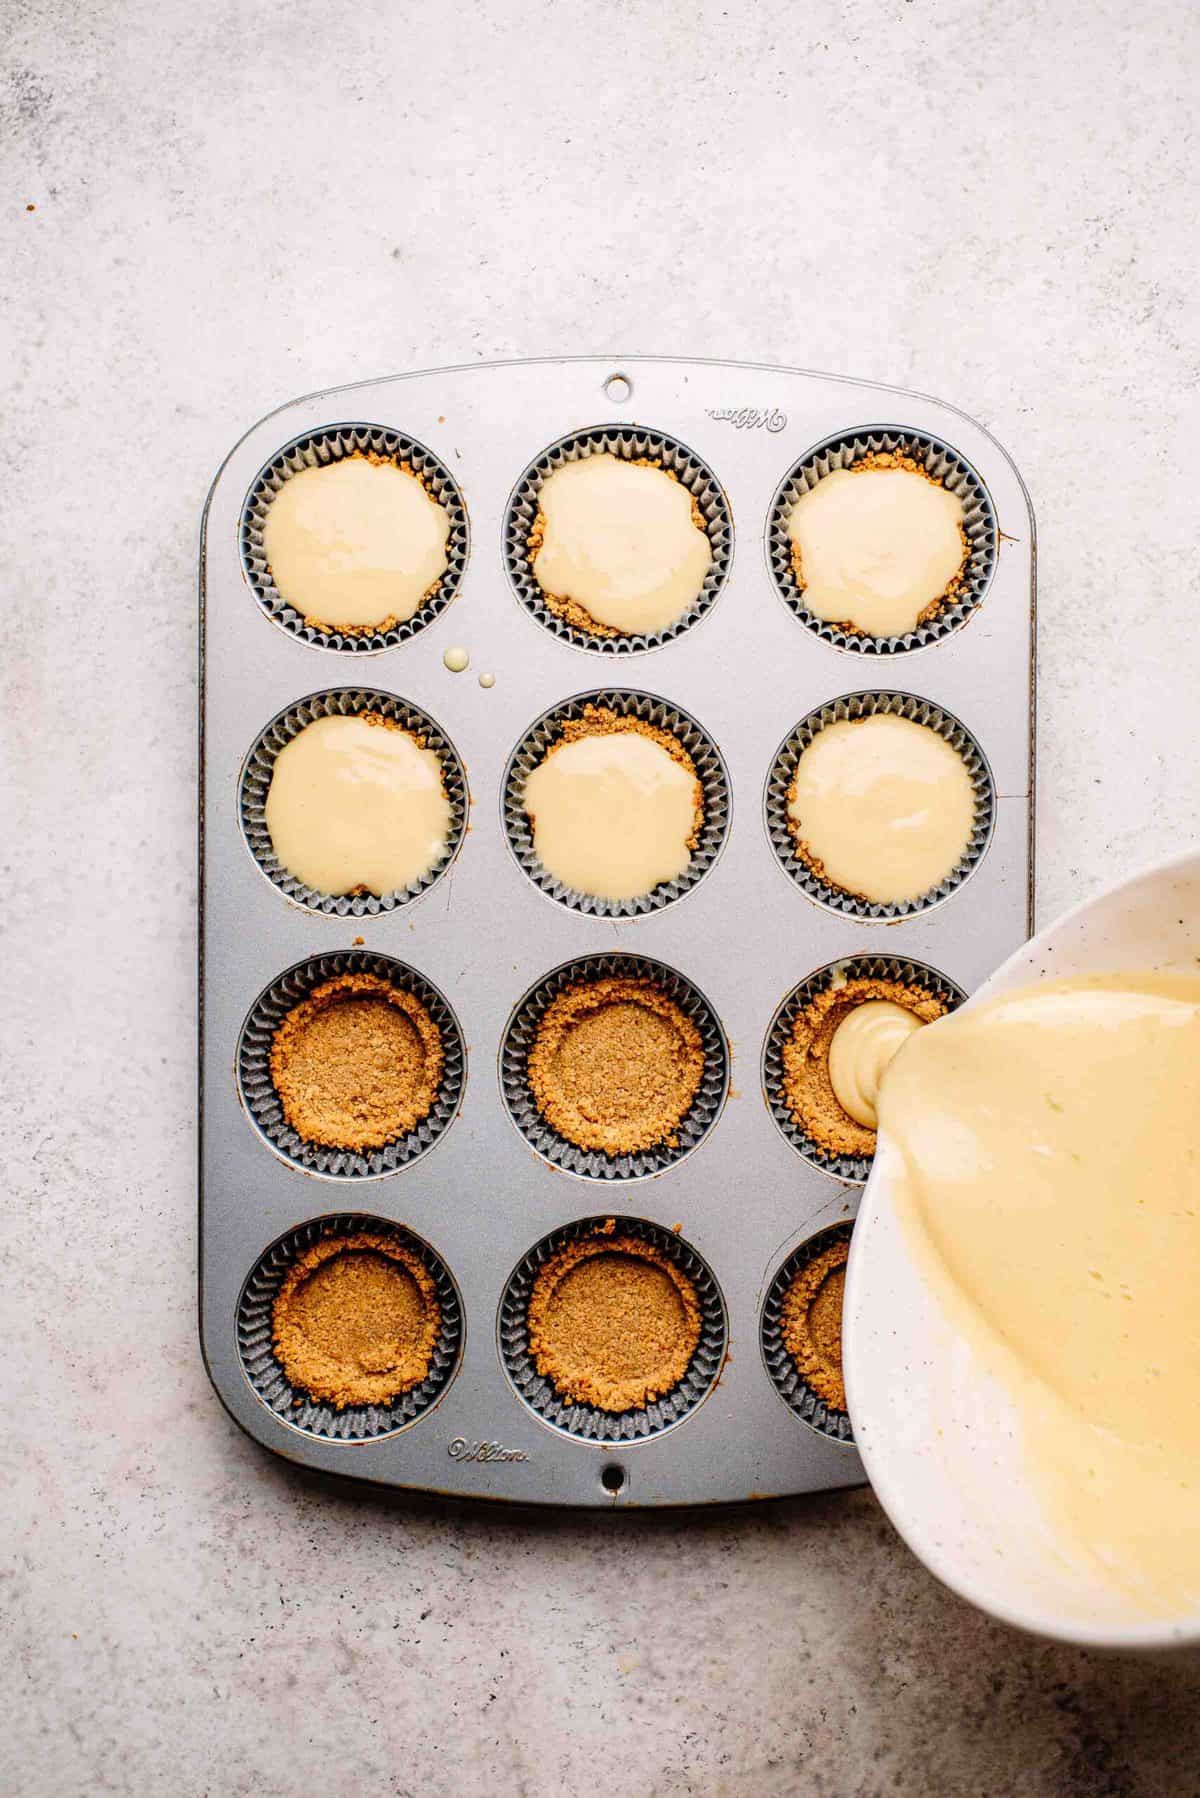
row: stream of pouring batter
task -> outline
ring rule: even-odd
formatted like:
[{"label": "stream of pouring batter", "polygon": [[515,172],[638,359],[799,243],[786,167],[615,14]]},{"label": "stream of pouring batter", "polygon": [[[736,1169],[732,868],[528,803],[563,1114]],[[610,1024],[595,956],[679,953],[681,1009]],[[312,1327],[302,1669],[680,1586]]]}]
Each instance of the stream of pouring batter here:
[{"label": "stream of pouring batter", "polygon": [[1147,1613],[1173,1612],[1200,1601],[1200,978],[1135,972],[1043,983],[948,1017],[912,1034],[883,1077],[879,1125],[902,1155],[906,1175],[900,1201],[906,1227],[917,1234],[945,1305],[985,1365],[1009,1387],[1024,1425],[1024,1451],[1035,1488],[1066,1553],[1085,1558]]}]

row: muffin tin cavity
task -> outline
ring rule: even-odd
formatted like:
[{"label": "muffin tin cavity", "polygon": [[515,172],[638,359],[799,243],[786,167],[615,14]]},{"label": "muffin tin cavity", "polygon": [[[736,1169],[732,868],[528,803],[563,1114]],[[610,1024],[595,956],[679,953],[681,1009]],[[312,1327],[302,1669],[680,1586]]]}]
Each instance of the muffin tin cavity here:
[{"label": "muffin tin cavity", "polygon": [[[515,1007],[504,1033],[500,1051],[500,1084],[509,1116],[525,1141],[547,1162],[569,1174],[610,1183],[645,1179],[681,1162],[697,1148],[716,1124],[729,1089],[729,1052],[725,1034],[709,1001],[683,976],[659,962],[639,955],[611,954],[582,957],[554,969],[529,990]],[[645,979],[654,983],[692,1022],[700,1034],[704,1066],[698,1090],[677,1131],[674,1146],[664,1143],[633,1153],[611,1155],[599,1150],[584,1150],[550,1127],[538,1109],[529,1085],[528,1061],[540,1024],[551,1002],[579,983],[617,977]]]},{"label": "muffin tin cavity", "polygon": [[[468,557],[469,535],[466,507],[456,481],[438,457],[424,445],[394,429],[366,423],[347,423],[310,431],[290,442],[261,469],[245,497],[239,527],[239,545],[243,570],[259,607],[271,621],[301,640],[323,649],[360,654],[393,648],[411,639],[443,613],[460,586]],[[309,468],[325,466],[354,455],[372,454],[410,469],[448,514],[450,527],[446,548],[447,566],[432,592],[425,598],[411,618],[386,629],[334,630],[311,624],[277,590],[263,551],[263,529],[272,498],[293,475]]]},{"label": "muffin tin cavity", "polygon": [[[965,623],[979,607],[990,585],[996,564],[998,533],[995,510],[983,481],[968,461],[945,442],[926,433],[883,427],[873,430],[839,434],[824,441],[790,469],[774,495],[767,522],[767,559],[774,582],[787,607],[813,634],[840,649],[866,655],[890,655],[915,650],[940,641]],[[850,468],[868,457],[882,453],[897,453],[917,464],[963,502],[962,528],[969,548],[958,586],[931,618],[902,636],[873,637],[818,618],[808,610],[794,572],[788,522],[794,503],[830,472]]]},{"label": "muffin tin cavity", "polygon": [[698,1253],[676,1233],[643,1219],[617,1219],[614,1235],[640,1239],[653,1247],[661,1258],[671,1261],[692,1282],[700,1310],[699,1338],[686,1373],[672,1391],[641,1408],[616,1413],[563,1398],[549,1378],[538,1371],[529,1344],[528,1309],[540,1268],[570,1244],[601,1232],[610,1220],[600,1216],[579,1220],[546,1236],[520,1261],[507,1282],[500,1304],[497,1340],[504,1369],[518,1396],[544,1422],[573,1439],[600,1443],[633,1442],[660,1434],[688,1417],[712,1390],[724,1363],[728,1333],[724,1301],[712,1271]]},{"label": "muffin tin cavity", "polygon": [[[693,626],[711,609],[728,575],[733,549],[733,522],[726,495],[709,466],[684,444],[660,431],[610,425],[577,431],[552,444],[528,466],[511,493],[504,515],[503,554],[508,577],[521,605],[547,631],[576,647],[612,656],[636,653],[662,646]],[[660,631],[627,635],[588,631],[552,610],[533,572],[529,540],[538,517],[540,489],[548,476],[567,463],[604,452],[625,461],[654,463],[675,476],[691,495],[702,517],[713,558],[699,594],[684,615]]]},{"label": "muffin tin cavity", "polygon": [[[269,1248],[247,1278],[237,1307],[236,1336],[243,1372],[259,1399],[278,1419],[306,1435],[337,1442],[364,1442],[397,1432],[416,1422],[436,1404],[457,1371],[463,1344],[463,1315],[458,1289],[446,1265],[428,1244],[402,1227],[360,1213],[321,1217],[287,1233]],[[272,1339],[272,1309],[283,1280],[292,1264],[320,1239],[365,1233],[392,1236],[420,1260],[432,1279],[440,1313],[440,1324],[426,1378],[385,1406],[348,1407],[340,1410],[292,1386],[276,1356]]]},{"label": "muffin tin cavity", "polygon": [[[996,810],[994,779],[982,749],[968,729],[950,713],[917,695],[893,691],[865,691],[846,695],[815,708],[788,734],[771,763],[764,794],[764,815],[769,841],[782,868],[810,900],[828,910],[864,922],[885,922],[930,911],[957,892],[977,869],[991,842]],[[797,853],[788,815],[789,796],[799,757],[823,728],[838,721],[861,719],[880,713],[891,713],[936,731],[961,755],[970,778],[976,803],[968,845],[957,866],[934,888],[917,898],[888,904],[872,902],[839,889],[821,878]]]},{"label": "muffin tin cavity", "polygon": [[955,982],[927,965],[904,957],[864,956],[846,957],[816,970],[790,991],[776,1011],[767,1032],[762,1055],[761,1080],[764,1098],[774,1120],[786,1141],[811,1165],[843,1182],[864,1184],[872,1166],[872,1157],[834,1154],[812,1139],[796,1119],[785,1095],[783,1049],[790,1039],[797,1019],[818,995],[836,984],[861,979],[885,980],[921,987],[943,1003],[949,1012],[965,1001],[966,994]]},{"label": "muffin tin cavity", "polygon": [[[247,1116],[277,1155],[305,1173],[345,1180],[377,1178],[408,1168],[438,1142],[457,1116],[465,1083],[466,1050],[459,1022],[440,991],[411,967],[388,956],[354,949],[343,952],[314,956],[288,969],[259,995],[245,1021],[238,1044],[236,1066],[238,1089]],[[380,1148],[356,1152],[306,1141],[288,1122],[271,1076],[270,1059],[275,1033],[291,1011],[325,983],[347,974],[373,974],[418,999],[439,1031],[444,1061],[433,1108],[410,1133]]]},{"label": "muffin tin cavity", "polygon": [[[314,694],[277,714],[259,735],[245,759],[239,783],[239,813],[243,835],[250,852],[265,877],[289,899],[311,911],[347,918],[369,916],[397,910],[423,895],[446,873],[461,845],[466,830],[468,803],[466,775],[460,757],[441,727],[425,712],[392,694],[360,688],[340,688]],[[264,811],[276,759],[284,747],[317,719],[332,716],[353,716],[376,712],[418,738],[440,758],[443,785],[450,807],[450,821],[444,853],[438,863],[422,878],[381,897],[367,891],[335,895],[316,891],[285,869],[275,855]]]},{"label": "muffin tin cavity", "polygon": [[767,1372],[777,1392],[793,1413],[818,1433],[838,1442],[853,1444],[853,1433],[850,1419],[846,1412],[833,1409],[804,1379],[783,1342],[782,1315],[784,1300],[793,1283],[814,1260],[836,1242],[849,1242],[853,1227],[852,1222],[846,1221],[817,1232],[789,1255],[777,1272],[770,1286],[763,1306],[760,1325],[760,1344]]},{"label": "muffin tin cavity", "polygon": [[[721,855],[729,830],[731,806],[730,779],[722,755],[707,731],[685,711],[650,693],[620,689],[602,689],[575,696],[547,710],[529,726],[508,759],[501,786],[502,821],[508,845],[516,861],[535,886],[571,911],[615,919],[634,917],[661,910],[695,888]],[[583,717],[590,706],[649,724],[674,736],[692,760],[703,794],[703,822],[686,868],[679,876],[633,898],[615,899],[583,893],[563,884],[542,865],[535,852],[530,820],[524,809],[525,784],[530,775],[559,740],[564,724]]]}]

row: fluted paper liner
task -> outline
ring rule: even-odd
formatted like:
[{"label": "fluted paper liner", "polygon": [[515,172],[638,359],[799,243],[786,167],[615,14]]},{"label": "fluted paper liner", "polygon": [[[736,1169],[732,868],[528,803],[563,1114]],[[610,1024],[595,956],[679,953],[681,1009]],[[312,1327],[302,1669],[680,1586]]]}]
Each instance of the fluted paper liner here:
[{"label": "fluted paper liner", "polygon": [[796,1119],[785,1095],[783,1053],[799,1017],[812,1001],[835,984],[862,979],[888,980],[925,989],[952,1011],[965,1001],[966,994],[954,981],[924,963],[901,957],[859,955],[840,959],[813,972],[787,995],[772,1018],[764,1044],[761,1072],[762,1087],[766,1104],[785,1139],[809,1164],[843,1182],[865,1184],[874,1158],[832,1153],[810,1137]]},{"label": "fluted paper liner", "polygon": [[[890,655],[918,649],[942,640],[966,622],[981,604],[992,579],[997,557],[998,529],[993,505],[981,478],[965,458],[943,441],[926,433],[882,428],[843,434],[827,439],[790,469],[777,490],[768,516],[767,551],[772,576],[783,600],[798,619],[817,636],[841,649],[868,655]],[[932,617],[901,636],[877,637],[846,630],[840,623],[822,620],[809,610],[796,579],[787,520],[796,501],[832,471],[849,468],[873,454],[898,453],[913,461],[963,502],[962,528],[969,547],[958,585]]]},{"label": "fluted paper liner", "polygon": [[[448,469],[432,451],[416,440],[387,427],[365,423],[343,423],[310,431],[284,446],[256,476],[243,504],[238,543],[245,577],[262,612],[276,624],[310,645],[359,655],[397,647],[428,626],[445,610],[461,584],[469,549],[468,520],[462,494]],[[448,514],[450,527],[446,548],[447,566],[433,590],[426,595],[411,618],[386,629],[343,630],[307,623],[304,614],[282,598],[275,585],[263,549],[263,530],[272,499],[289,478],[305,469],[327,465],[356,454],[372,453],[409,467]]]},{"label": "fluted paper liner", "polygon": [[[615,918],[637,917],[656,911],[683,897],[702,880],[719,857],[728,834],[731,804],[728,772],[715,742],[698,722],[680,708],[656,696],[640,691],[604,689],[575,696],[543,713],[526,731],[509,758],[502,782],[502,820],[507,842],[518,864],[537,887],[564,906],[589,915]],[[634,717],[673,735],[690,756],[702,789],[704,819],[687,867],[679,876],[654,888],[651,893],[627,899],[612,899],[579,892],[556,879],[541,863],[534,850],[532,826],[523,804],[526,780],[560,738],[564,725],[582,716],[588,706],[604,708],[624,717]]]},{"label": "fluted paper liner", "polygon": [[[460,757],[441,727],[426,713],[393,694],[359,688],[338,688],[314,694],[279,713],[262,731],[247,756],[240,779],[239,808],[242,831],[251,854],[266,877],[290,899],[312,911],[349,918],[390,912],[423,895],[443,876],[460,848],[466,829],[468,801],[466,777]],[[324,716],[353,716],[376,712],[422,740],[425,747],[437,754],[451,814],[445,850],[437,864],[423,877],[384,896],[367,893],[333,895],[317,892],[286,870],[275,855],[264,813],[276,756],[309,724]]]},{"label": "fluted paper liner", "polygon": [[777,1391],[792,1412],[819,1433],[836,1441],[853,1444],[853,1433],[849,1416],[830,1407],[803,1379],[784,1344],[781,1323],[783,1301],[794,1280],[810,1262],[836,1242],[849,1240],[854,1227],[851,1220],[818,1231],[788,1256],[772,1281],[763,1306],[760,1328],[760,1343],[767,1371]]},{"label": "fluted paper liner", "polygon": [[[377,1439],[412,1425],[435,1405],[456,1371],[462,1349],[463,1323],[460,1296],[450,1272],[433,1248],[404,1228],[370,1215],[344,1214],[317,1218],[282,1236],[269,1248],[247,1278],[239,1301],[236,1320],[237,1343],[245,1376],[262,1402],[284,1423],[305,1434],[347,1443]],[[361,1232],[392,1236],[418,1257],[433,1279],[440,1311],[440,1323],[428,1373],[421,1382],[386,1405],[336,1408],[293,1386],[276,1357],[272,1341],[272,1307],[288,1268],[310,1247],[323,1238],[351,1236]]]},{"label": "fluted paper liner", "polygon": [[[545,976],[520,1000],[507,1026],[501,1044],[500,1071],[503,1096],[511,1119],[528,1144],[552,1165],[577,1176],[613,1183],[647,1178],[679,1163],[697,1148],[716,1123],[728,1093],[729,1053],[725,1034],[710,1003],[692,984],[674,970],[647,957],[629,954],[596,954],[568,962]],[[528,1080],[528,1060],[542,1019],[551,1002],[577,984],[612,977],[646,979],[660,989],[697,1026],[701,1039],[704,1069],[696,1095],[678,1127],[675,1147],[662,1143],[644,1151],[615,1155],[581,1148],[551,1128],[537,1108]]]},{"label": "fluted paper liner", "polygon": [[[443,994],[413,968],[390,957],[362,949],[314,956],[288,969],[260,994],[243,1025],[237,1052],[238,1089],[248,1117],[278,1155],[304,1172],[337,1179],[366,1179],[387,1176],[410,1166],[436,1144],[457,1116],[465,1081],[465,1046],[460,1026]],[[289,1013],[320,985],[345,974],[370,973],[413,995],[426,1009],[439,1032],[443,1054],[442,1071],[432,1109],[410,1132],[380,1148],[356,1151],[309,1142],[289,1124],[271,1076],[270,1059],[275,1034]]]},{"label": "fluted paper liner", "polygon": [[520,1261],[504,1289],[498,1321],[499,1350],[505,1371],[519,1397],[544,1421],[575,1439],[605,1443],[632,1442],[659,1434],[685,1419],[711,1391],[724,1363],[728,1332],[723,1298],[708,1264],[676,1233],[639,1218],[619,1218],[614,1233],[647,1241],[685,1273],[693,1283],[700,1310],[700,1336],[687,1371],[672,1391],[646,1406],[615,1413],[562,1398],[549,1378],[538,1372],[528,1344],[528,1308],[535,1280],[543,1265],[570,1243],[599,1233],[608,1218],[599,1215],[567,1225],[543,1239]]},{"label": "fluted paper liner", "polygon": [[[732,557],[733,525],[727,498],[711,469],[698,455],[665,433],[614,424],[577,431],[549,446],[524,472],[507,502],[503,531],[503,553],[508,576],[520,603],[545,630],[577,647],[610,655],[638,653],[664,645],[694,625],[711,609],[727,577]],[[652,462],[672,473],[692,496],[702,516],[712,551],[712,560],[699,593],[685,614],[658,632],[611,635],[582,629],[547,606],[545,594],[534,576],[528,542],[538,514],[541,488],[548,476],[567,463],[604,452],[624,460]]]},{"label": "fluted paper liner", "polygon": [[[809,898],[824,908],[864,922],[885,922],[930,911],[957,891],[977,868],[989,846],[995,822],[996,798],[992,775],[982,749],[967,728],[949,712],[915,695],[892,691],[871,691],[845,695],[812,710],[791,732],[773,758],[764,793],[764,815],[769,838],[779,863]],[[873,902],[848,893],[819,877],[798,854],[788,815],[788,798],[799,757],[823,727],[836,722],[859,719],[881,713],[895,714],[935,730],[963,757],[975,794],[974,820],[966,849],[957,866],[937,886],[918,898],[887,904]]]}]

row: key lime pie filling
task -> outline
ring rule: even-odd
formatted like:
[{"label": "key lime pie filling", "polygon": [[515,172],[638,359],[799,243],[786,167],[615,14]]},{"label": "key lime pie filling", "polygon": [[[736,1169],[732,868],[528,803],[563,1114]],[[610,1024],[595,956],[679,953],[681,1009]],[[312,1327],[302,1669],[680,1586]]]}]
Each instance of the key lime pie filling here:
[{"label": "key lime pie filling", "polygon": [[445,790],[439,757],[416,735],[376,712],[322,717],[305,726],[276,756],[265,804],[265,820],[275,857],[292,876],[317,892],[334,896],[366,891],[380,897],[418,882],[432,871],[445,855],[451,826],[451,806]]},{"label": "key lime pie filling", "polygon": [[959,591],[969,547],[963,528],[963,502],[912,459],[896,453],[879,453],[825,475],[795,501],[787,518],[794,577],[810,613],[853,634],[884,638],[903,636],[935,616]]},{"label": "key lime pie filling", "polygon": [[638,898],[685,873],[704,821],[703,790],[690,755],[670,732],[604,707],[588,705],[580,718],[566,722],[557,741],[526,779],[522,805],[531,821],[534,850],[541,864],[557,881],[578,892],[612,900]]},{"label": "key lime pie filling", "polygon": [[682,619],[699,597],[714,557],[699,505],[685,486],[661,464],[598,452],[564,464],[547,475],[539,491],[538,508],[528,542],[530,567],[548,608],[583,632],[607,636],[655,634]]},{"label": "key lime pie filling", "polygon": [[269,503],[263,527],[263,554],[278,592],[312,627],[349,633],[383,632],[409,620],[446,574],[450,516],[410,465],[371,452],[357,453],[324,465],[301,469],[286,480]]},{"label": "key lime pie filling", "polygon": [[819,1149],[833,1156],[869,1158],[875,1153],[878,1087],[888,1063],[912,1033],[946,1013],[946,1003],[918,983],[864,976],[831,981],[798,1015],[782,1051],[782,1094],[796,1124]]},{"label": "key lime pie filling", "polygon": [[276,1356],[292,1386],[341,1410],[349,1406],[386,1405],[427,1378],[441,1325],[441,1310],[433,1278],[421,1260],[406,1244],[387,1234],[363,1231],[324,1238],[311,1246],[288,1268],[272,1306],[272,1339]]},{"label": "key lime pie filling", "polygon": [[1151,1615],[1172,1615],[1200,1603],[1200,1003],[1200,977],[1138,970],[1047,981],[963,1010],[914,1036],[893,1061],[880,1089],[880,1128],[899,1160],[896,1203],[920,1265],[964,1346],[1010,1395],[1020,1432],[1025,1465],[1061,1552]]},{"label": "key lime pie filling", "polygon": [[659,1247],[637,1236],[620,1234],[613,1219],[606,1219],[595,1231],[562,1247],[543,1264],[533,1285],[527,1315],[530,1353],[540,1374],[549,1379],[566,1404],[583,1404],[614,1413],[643,1408],[673,1391],[686,1374],[701,1336],[701,1309],[694,1282]]},{"label": "key lime pie filling", "polygon": [[692,1105],[704,1072],[703,1042],[694,1021],[652,980],[644,977],[610,976],[576,983],[551,1002],[539,1022],[528,1060],[529,1086],[540,1114],[551,1129],[581,1149],[617,1156],[677,1144],[679,1127]]},{"label": "key lime pie filling", "polygon": [[869,903],[890,904],[913,902],[936,890],[958,867],[968,849],[974,827],[976,802],[973,780],[961,754],[936,730],[896,714],[882,712],[835,722],[823,726],[799,756],[788,794],[787,815],[798,857],[826,884]]}]

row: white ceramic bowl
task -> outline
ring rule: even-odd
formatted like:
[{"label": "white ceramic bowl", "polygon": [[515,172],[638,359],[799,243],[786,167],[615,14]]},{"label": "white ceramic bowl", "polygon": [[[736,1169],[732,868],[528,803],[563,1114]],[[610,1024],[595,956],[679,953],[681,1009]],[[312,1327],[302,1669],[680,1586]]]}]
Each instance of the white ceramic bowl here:
[{"label": "white ceramic bowl", "polygon": [[[1025,1473],[1014,1406],[1004,1387],[982,1367],[926,1282],[894,1212],[895,1152],[882,1135],[853,1236],[845,1293],[843,1358],[848,1401],[858,1447],[875,1492],[901,1536],[932,1572],[953,1591],[1002,1620],[1046,1637],[1097,1647],[1162,1649],[1200,1642],[1200,1614],[1193,1608],[1177,1616],[1149,1620],[1116,1590],[1101,1585],[1055,1536]],[[1200,851],[1137,875],[1065,915],[1008,960],[969,1002],[976,1003],[1039,979],[1135,968],[1197,972],[1200,953]]]}]

